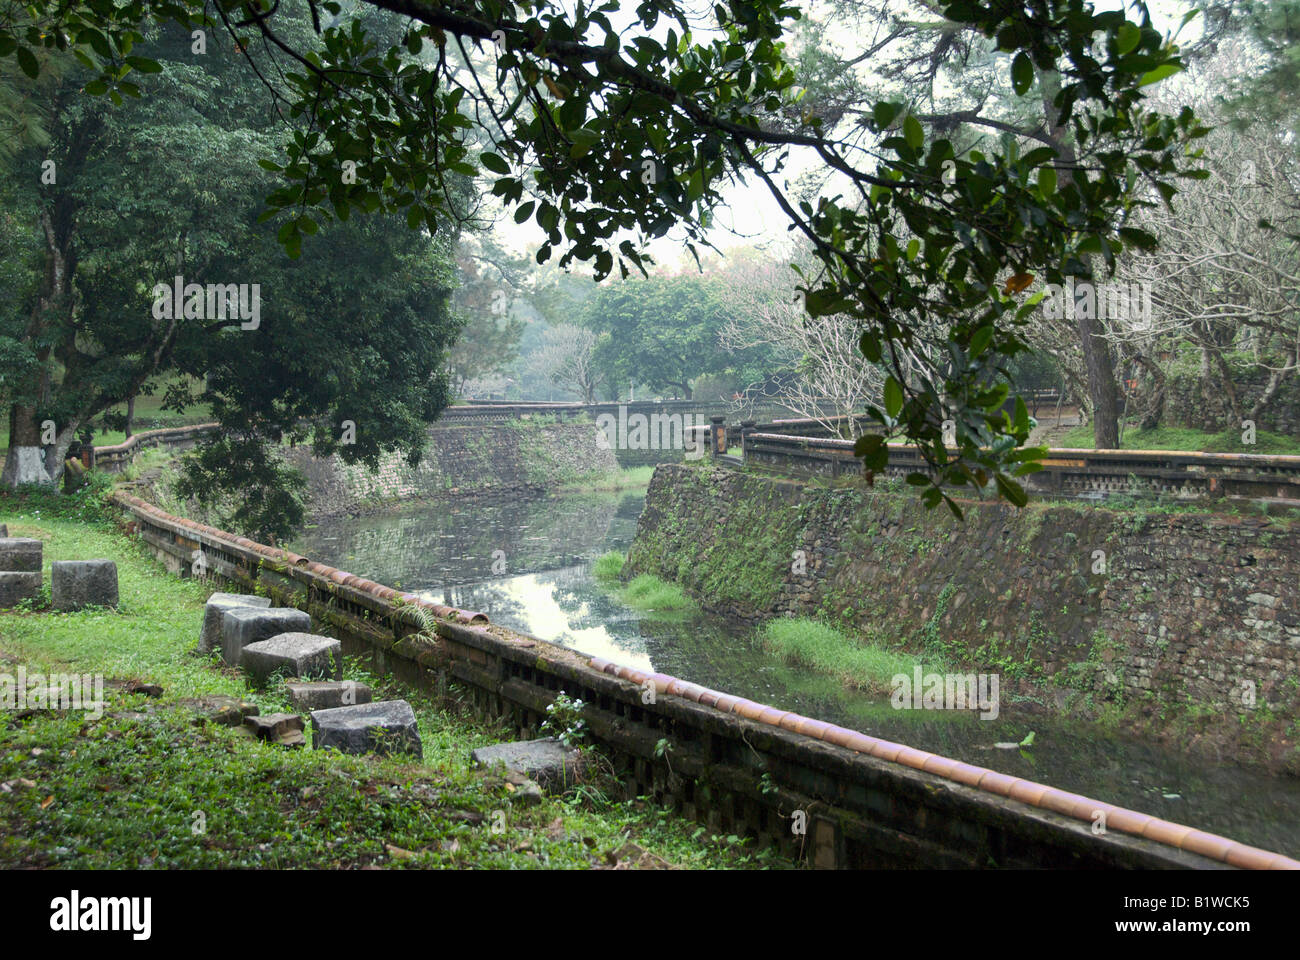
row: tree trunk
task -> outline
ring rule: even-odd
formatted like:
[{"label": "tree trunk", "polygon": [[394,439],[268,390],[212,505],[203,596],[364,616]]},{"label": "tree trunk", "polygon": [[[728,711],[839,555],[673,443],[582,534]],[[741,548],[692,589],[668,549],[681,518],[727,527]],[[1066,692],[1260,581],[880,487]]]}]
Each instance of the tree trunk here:
[{"label": "tree trunk", "polygon": [[1119,420],[1118,393],[1112,358],[1107,343],[1102,335],[1102,324],[1097,318],[1080,316],[1076,320],[1087,372],[1088,388],[1093,420],[1094,442],[1095,449],[1119,449]]},{"label": "tree trunk", "polygon": [[11,489],[26,484],[54,485],[55,480],[46,469],[44,453],[40,442],[41,434],[34,407],[14,405],[10,410],[9,422],[10,426],[9,446],[0,480],[4,486]]},{"label": "tree trunk", "polygon": [[1145,399],[1139,421],[1139,428],[1143,430],[1153,430],[1159,427],[1164,414],[1166,390],[1166,377],[1158,364],[1143,354],[1136,354],[1133,361],[1148,371],[1151,383],[1150,393]]},{"label": "tree trunk", "polygon": [[[1086,371],[1094,434],[1094,448],[1099,449],[1117,449],[1119,445],[1119,414],[1118,391],[1110,349],[1102,334],[1104,326],[1100,319],[1079,315],[1098,311],[1080,311],[1076,300],[1075,318]],[[1053,100],[1060,87],[1059,73],[1044,71],[1040,76],[1044,113],[1050,138],[1058,152],[1060,167],[1059,182],[1063,185],[1073,182],[1073,169],[1079,162],[1069,128],[1061,124]],[[1092,283],[1091,257],[1086,257],[1085,262],[1089,269],[1085,279]]]}]

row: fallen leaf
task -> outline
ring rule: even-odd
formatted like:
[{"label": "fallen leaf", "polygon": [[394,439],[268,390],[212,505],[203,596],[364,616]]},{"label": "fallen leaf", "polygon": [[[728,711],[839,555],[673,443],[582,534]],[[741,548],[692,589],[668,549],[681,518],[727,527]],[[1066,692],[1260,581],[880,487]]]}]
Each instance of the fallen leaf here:
[{"label": "fallen leaf", "polygon": [[54,802],[54,795],[49,795],[41,802],[40,807],[41,809],[45,809]]},{"label": "fallen leaf", "polygon": [[1028,287],[1033,281],[1034,275],[1030,273],[1019,273],[1008,278],[1004,287],[1004,294],[1018,293]]},{"label": "fallen leaf", "polygon": [[390,856],[396,859],[409,859],[417,856],[413,852],[396,846],[391,844],[386,844],[385,847]]},{"label": "fallen leaf", "polygon": [[558,816],[549,825],[547,831],[547,835],[549,839],[556,840],[563,838],[565,832],[564,829],[562,817]]}]

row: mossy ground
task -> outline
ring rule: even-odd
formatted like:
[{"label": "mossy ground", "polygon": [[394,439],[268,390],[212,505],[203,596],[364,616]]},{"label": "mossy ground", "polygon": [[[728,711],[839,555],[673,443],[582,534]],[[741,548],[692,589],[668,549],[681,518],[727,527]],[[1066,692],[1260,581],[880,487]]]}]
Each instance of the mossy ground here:
[{"label": "mossy ground", "polygon": [[177,699],[224,693],[256,701],[264,714],[288,708],[281,694],[250,688],[240,674],[192,653],[209,586],[171,576],[104,518],[97,490],[79,497],[59,498],[46,494],[0,497],[0,517],[12,534],[43,539],[46,574],[51,560],[110,556],[118,564],[121,608],[60,614],[42,608],[0,613],[0,672],[103,674],[107,679],[143,679],[164,687],[161,699],[107,689],[105,715],[95,720],[83,711],[0,712],[0,782],[11,786],[0,798],[0,867],[144,868],[355,868],[364,866],[457,868],[786,866],[736,838],[710,837],[704,829],[640,799],[625,802],[607,764],[566,793],[529,806],[512,803],[513,786],[494,773],[470,768],[469,750],[510,736],[410,689],[393,686],[350,661],[347,676],[376,685],[376,698],[407,698],[416,712],[425,749],[421,764],[256,743],[228,727],[201,723]]},{"label": "mossy ground", "polygon": [[[1190,428],[1170,427],[1142,430],[1130,425],[1125,430],[1121,440],[1121,448],[1137,450],[1160,450],[1259,454],[1300,455],[1300,438],[1266,431],[1257,431],[1254,445],[1242,444],[1242,430],[1226,430],[1215,433]],[[1057,447],[1066,448],[1092,449],[1095,443],[1091,424],[1072,428],[1052,444]]]}]

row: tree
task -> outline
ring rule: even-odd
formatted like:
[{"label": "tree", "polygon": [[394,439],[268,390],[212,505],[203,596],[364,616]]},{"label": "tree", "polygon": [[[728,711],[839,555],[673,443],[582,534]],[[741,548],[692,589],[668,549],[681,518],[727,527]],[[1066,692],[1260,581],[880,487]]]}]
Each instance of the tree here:
[{"label": "tree", "polygon": [[[229,521],[248,533],[283,536],[302,516],[292,492],[298,479],[277,461],[275,445],[309,441],[317,453],[375,465],[383,451],[400,450],[418,460],[426,426],[447,401],[446,352],[457,328],[446,307],[454,281],[448,240],[429,238],[387,214],[340,224],[297,261],[285,257],[272,229],[256,224],[260,203],[274,179],[256,160],[282,149],[286,134],[258,103],[264,90],[230,53],[213,48],[201,66],[190,55],[190,38],[171,28],[134,48],[159,66],[139,78],[140,99],[116,108],[80,92],[95,76],[79,67],[48,89],[48,144],[30,144],[15,159],[19,211],[40,230],[20,232],[15,258],[24,265],[18,296],[0,316],[0,350],[6,358],[3,392],[11,430],[4,482],[56,482],[67,447],[80,427],[162,378],[169,379],[169,406],[208,403],[225,430],[188,460],[188,490],[203,500],[237,488],[242,496]],[[169,291],[178,275],[185,279],[179,315]]]},{"label": "tree", "polygon": [[[1185,344],[1201,357],[1202,392],[1224,398],[1236,427],[1242,420],[1257,420],[1300,365],[1300,277],[1295,270],[1300,254],[1300,166],[1289,122],[1267,114],[1249,126],[1220,125],[1205,140],[1205,168],[1210,175],[1184,191],[1176,211],[1157,208],[1141,211],[1136,218],[1141,227],[1163,238],[1159,249],[1122,258],[1116,280],[1126,288],[1144,290],[1150,302],[1150,311],[1122,311],[1106,319],[1107,333],[1118,351],[1143,369],[1152,381],[1142,419],[1148,427],[1158,422],[1167,367]],[[1218,91],[1249,62],[1249,51],[1240,44],[1226,44],[1189,74],[1179,93],[1206,116],[1219,119]],[[1239,366],[1247,360],[1268,376],[1259,393],[1248,404],[1239,392]]]},{"label": "tree", "polygon": [[714,286],[696,272],[674,276],[656,274],[649,277],[602,285],[586,304],[583,324],[602,335],[595,351],[595,361],[607,378],[618,384],[644,383],[654,390],[667,390],[688,400],[692,395],[691,382],[695,377],[724,368],[727,362],[717,338],[723,322],[723,305]]},{"label": "tree", "polygon": [[460,336],[450,349],[448,364],[453,393],[463,397],[468,382],[488,378],[509,368],[519,356],[519,345],[525,325],[523,320],[513,315],[515,271],[477,258],[463,249],[456,257],[461,279],[454,301],[455,310],[464,323]]},{"label": "tree", "polygon": [[728,292],[730,309],[720,335],[722,346],[735,351],[768,346],[779,366],[791,370],[794,375],[783,378],[777,400],[797,416],[816,419],[835,432],[843,425],[834,419],[860,414],[869,403],[879,401],[886,374],[877,366],[868,362],[859,349],[860,330],[856,319],[843,313],[808,319],[794,289],[793,274],[789,263],[760,263],[752,260],[730,264],[720,277]]},{"label": "tree", "polygon": [[[889,369],[883,404],[869,410],[887,430],[914,438],[937,474],[922,496],[931,507],[946,498],[944,485],[989,485],[1018,504],[1026,499],[1014,476],[1032,470],[1038,451],[1017,450],[1029,434],[1027,413],[1003,414],[1005,362],[1027,348],[1017,331],[1024,318],[1012,294],[1036,274],[1053,283],[1090,273],[1088,256],[1109,265],[1125,244],[1151,245],[1152,237],[1118,223],[1138,184],[1158,186],[1167,201],[1194,165],[1188,144],[1203,131],[1190,110],[1170,118],[1145,109],[1143,88],[1182,69],[1176,46],[1152,26],[1143,3],[1134,4],[1136,23],[1119,11],[1096,12],[1081,0],[1047,0],[1027,6],[962,0],[941,4],[944,20],[995,41],[999,72],[1021,99],[1031,94],[1052,109],[1042,145],[1024,152],[1014,140],[957,156],[952,142],[903,103],[880,100],[851,132],[831,131],[814,115],[783,124],[800,93],[783,41],[801,11],[782,0],[732,0],[718,4],[700,36],[678,0],[643,0],[631,27],[611,21],[618,0],[595,7],[479,0],[429,5],[403,0],[368,0],[411,19],[396,44],[345,18],[337,0],[312,5],[336,19],[318,27],[318,53],[308,59],[283,34],[284,14],[269,0],[216,3],[212,19],[198,0],[36,1],[33,30],[0,23],[0,54],[39,74],[32,47],[68,47],[101,71],[93,91],[120,98],[128,68],[149,69],[147,57],[128,60],[145,16],[198,28],[227,30],[255,64],[279,56],[293,61],[281,101],[293,117],[311,117],[315,125],[290,141],[280,168],[287,183],[266,197],[287,251],[296,256],[319,226],[357,211],[400,213],[432,230],[453,213],[449,176],[494,173],[491,192],[548,233],[538,261],[564,246],[561,262],[590,261],[599,277],[647,265],[637,242],[679,225],[695,253],[726,183],[748,176],[765,186],[813,250],[820,266],[801,285],[809,315],[850,314],[861,322],[866,359]],[[833,191],[795,203],[777,181],[795,148],[810,150],[841,178]],[[909,380],[903,358],[929,330],[945,329],[943,365]],[[857,450],[870,472],[885,466],[884,437],[862,437]],[[467,48],[495,48],[495,69],[485,80]],[[952,459],[943,445],[943,421],[956,420],[960,455]],[[909,254],[894,235],[905,227],[918,243]],[[357,163],[355,183],[345,178],[348,161]],[[478,135],[491,141],[473,160]]]},{"label": "tree", "polygon": [[597,333],[568,323],[547,328],[543,333],[543,345],[531,360],[539,371],[555,383],[576,391],[585,403],[596,403],[597,391],[606,378],[596,364]]}]

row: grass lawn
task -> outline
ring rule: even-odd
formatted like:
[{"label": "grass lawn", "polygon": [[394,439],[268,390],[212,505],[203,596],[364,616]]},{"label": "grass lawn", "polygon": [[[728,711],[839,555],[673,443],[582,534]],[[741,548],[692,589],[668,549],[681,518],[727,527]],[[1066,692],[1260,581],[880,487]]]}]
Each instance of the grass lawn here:
[{"label": "grass lawn", "polygon": [[373,684],[376,699],[406,698],[416,711],[425,752],[421,763],[286,748],[249,739],[236,729],[198,721],[177,699],[223,693],[255,701],[263,714],[290,709],[280,693],[251,688],[241,674],[193,653],[209,586],[168,575],[141,547],[102,519],[95,490],[81,497],[0,496],[0,519],[13,535],[43,540],[46,586],[52,560],[108,557],[117,561],[121,608],[60,614],[41,608],[0,612],[0,672],[103,674],[106,680],[145,680],[165,688],[160,699],[106,688],[106,712],[96,720],[86,711],[0,711],[0,789],[0,868],[44,867],[99,868],[353,868],[370,865],[395,868],[678,867],[716,868],[790,865],[733,837],[715,837],[645,800],[624,801],[607,761],[564,794],[529,805],[511,802],[516,787],[495,773],[470,768],[469,750],[511,737],[463,713],[439,708],[421,693],[369,675],[358,661],[349,662],[347,676]]},{"label": "grass lawn", "polygon": [[[1300,439],[1265,431],[1257,431],[1255,445],[1243,445],[1241,430],[1227,430],[1217,434],[1188,428],[1163,427],[1152,430],[1141,430],[1131,425],[1125,428],[1121,443],[1122,449],[1188,451],[1263,454],[1300,455]],[[1067,432],[1053,445],[1062,448],[1092,449],[1094,443],[1092,425],[1074,427]]]}]

